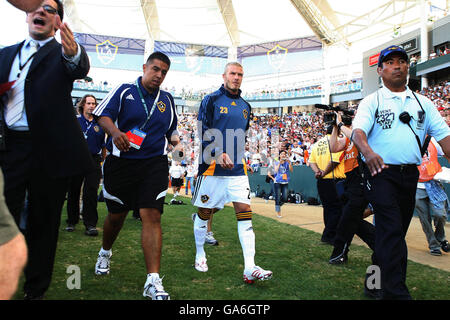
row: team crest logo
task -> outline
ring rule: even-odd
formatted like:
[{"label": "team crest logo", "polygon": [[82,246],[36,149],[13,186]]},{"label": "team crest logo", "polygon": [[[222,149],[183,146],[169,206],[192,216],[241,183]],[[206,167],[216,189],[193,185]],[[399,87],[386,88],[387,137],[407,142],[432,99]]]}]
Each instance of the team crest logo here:
[{"label": "team crest logo", "polygon": [[278,43],[275,47],[268,51],[267,50],[267,55],[269,63],[274,69],[279,70],[280,70],[286,58],[289,49],[281,47]]},{"label": "team crest logo", "polygon": [[100,129],[99,126],[95,125],[97,126],[94,126],[94,130],[95,132],[99,132]]},{"label": "team crest logo", "polygon": [[244,109],[243,111],[243,115],[246,120],[248,116],[248,112],[247,109]]},{"label": "team crest logo", "polygon": [[235,101],[232,101],[231,104],[231,106],[236,106],[237,105]]},{"label": "team crest logo", "polygon": [[163,113],[165,111],[166,107],[166,105],[161,101],[160,100],[157,104],[157,106],[161,113]]},{"label": "team crest logo", "polygon": [[118,51],[118,46],[117,46],[110,42],[110,40],[107,40],[101,43],[97,44],[96,45],[96,50],[98,59],[104,64],[107,65],[111,63],[115,58],[116,55]]},{"label": "team crest logo", "polygon": [[204,203],[208,202],[209,198],[209,196],[207,195],[202,195],[200,199],[202,202],[203,203]]}]

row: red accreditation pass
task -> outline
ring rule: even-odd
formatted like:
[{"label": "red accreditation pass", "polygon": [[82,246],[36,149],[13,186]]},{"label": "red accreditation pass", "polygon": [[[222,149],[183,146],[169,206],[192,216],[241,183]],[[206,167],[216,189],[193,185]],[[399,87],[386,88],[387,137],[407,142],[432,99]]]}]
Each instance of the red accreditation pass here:
[{"label": "red accreditation pass", "polygon": [[141,146],[143,141],[147,134],[136,128],[127,132],[126,134],[129,140],[131,147],[135,148],[135,149],[139,150]]},{"label": "red accreditation pass", "polygon": [[15,80],[13,81],[4,83],[0,83],[0,96],[2,95],[11,89],[15,82]]}]

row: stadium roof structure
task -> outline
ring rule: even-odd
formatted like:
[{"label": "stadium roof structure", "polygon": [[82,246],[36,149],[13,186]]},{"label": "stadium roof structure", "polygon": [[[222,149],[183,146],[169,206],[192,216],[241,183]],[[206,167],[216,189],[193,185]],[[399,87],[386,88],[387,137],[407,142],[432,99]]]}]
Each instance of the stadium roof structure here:
[{"label": "stadium roof structure", "polygon": [[[420,26],[420,17],[425,14],[429,20],[434,20],[448,12],[450,0],[260,0],[78,0],[63,0],[65,7],[65,18],[74,32],[139,39],[230,47],[238,47],[291,39],[317,37],[325,45],[358,45],[366,49],[391,40],[395,35],[404,34]],[[24,22],[15,8],[5,1],[0,1],[0,11],[2,15],[0,26],[3,30],[26,31]],[[2,34],[0,45],[7,45],[19,40],[11,33]]]},{"label": "stadium roof structure", "polygon": [[[448,10],[449,0],[280,0],[105,0],[64,0],[67,19],[75,32],[154,40],[236,47],[274,41],[316,36],[326,45],[340,44],[349,45],[359,42],[366,42],[384,36],[389,40],[399,32],[405,33],[410,31],[411,27],[418,28],[421,14],[427,14],[427,18],[433,19],[433,15],[442,15]],[[427,7],[427,13],[423,12],[422,2]]]}]

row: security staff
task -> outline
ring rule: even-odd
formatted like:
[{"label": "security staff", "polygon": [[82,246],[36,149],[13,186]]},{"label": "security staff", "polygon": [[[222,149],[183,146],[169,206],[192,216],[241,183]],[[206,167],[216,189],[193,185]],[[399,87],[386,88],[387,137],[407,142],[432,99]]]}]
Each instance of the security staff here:
[{"label": "security staff", "polygon": [[68,215],[66,231],[74,231],[75,225],[79,222],[80,206],[80,191],[83,184],[83,194],[82,198],[83,202],[82,212],[83,220],[86,229],[85,234],[89,236],[97,236],[98,232],[96,226],[98,219],[97,203],[98,197],[98,190],[102,174],[101,171],[101,163],[104,159],[106,154],[105,141],[105,133],[91,114],[97,105],[97,101],[94,95],[88,94],[79,101],[77,119],[81,127],[85,139],[86,139],[91,156],[97,168],[87,174],[71,177],[69,184],[67,207],[67,215]]},{"label": "security staff", "polygon": [[421,162],[421,150],[427,133],[435,137],[446,155],[450,155],[450,130],[431,101],[427,98],[413,92],[406,86],[409,68],[408,57],[404,49],[398,46],[390,46],[380,52],[377,71],[383,82],[383,87],[362,100],[353,123],[352,139],[363,156],[365,164],[364,171],[367,197],[374,209],[376,225],[376,234],[375,253],[378,260],[381,274],[381,299],[411,299],[406,283],[407,259],[407,248],[405,237],[414,211],[416,188],[419,175],[417,167]]},{"label": "security staff", "polygon": [[330,153],[329,137],[333,127],[329,127],[327,131],[327,135],[318,141],[313,147],[309,160],[310,166],[314,173],[317,180],[317,188],[323,207],[324,224],[325,226],[321,239],[323,243],[333,244],[336,233],[336,229],[342,213],[342,206],[336,188],[336,183],[345,178],[344,167],[344,155],[342,151],[335,153]]}]

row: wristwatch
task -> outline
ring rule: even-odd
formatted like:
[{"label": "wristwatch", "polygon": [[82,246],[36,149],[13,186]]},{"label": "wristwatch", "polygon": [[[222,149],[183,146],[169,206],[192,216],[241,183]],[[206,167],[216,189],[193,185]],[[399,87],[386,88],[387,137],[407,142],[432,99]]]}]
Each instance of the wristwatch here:
[{"label": "wristwatch", "polygon": [[342,126],[344,126],[344,124],[345,123],[341,122],[337,125],[338,129],[341,129]]}]

